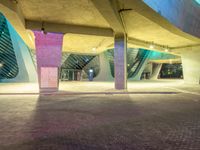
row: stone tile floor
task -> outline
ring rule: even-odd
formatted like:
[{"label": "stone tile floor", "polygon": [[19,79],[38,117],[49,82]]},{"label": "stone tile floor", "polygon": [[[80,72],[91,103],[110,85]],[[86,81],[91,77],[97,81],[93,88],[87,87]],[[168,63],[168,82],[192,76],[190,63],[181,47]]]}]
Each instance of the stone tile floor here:
[{"label": "stone tile floor", "polygon": [[[200,97],[197,89],[194,93],[184,92],[169,94],[126,94],[124,95],[120,94],[76,95],[30,95],[14,95],[4,94],[0,95],[0,150],[200,150]],[[166,91],[173,86],[163,89]],[[184,90],[190,89],[185,86]],[[152,90],[157,91],[157,89]]]}]

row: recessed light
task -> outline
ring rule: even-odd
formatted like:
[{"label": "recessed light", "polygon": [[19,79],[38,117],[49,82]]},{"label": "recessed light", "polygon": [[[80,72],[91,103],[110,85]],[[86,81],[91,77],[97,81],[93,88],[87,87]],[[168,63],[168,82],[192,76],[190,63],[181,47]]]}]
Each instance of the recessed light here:
[{"label": "recessed light", "polygon": [[169,52],[169,51],[166,47],[165,52]]},{"label": "recessed light", "polygon": [[151,49],[155,48],[154,47],[154,45],[152,44],[148,47]]}]

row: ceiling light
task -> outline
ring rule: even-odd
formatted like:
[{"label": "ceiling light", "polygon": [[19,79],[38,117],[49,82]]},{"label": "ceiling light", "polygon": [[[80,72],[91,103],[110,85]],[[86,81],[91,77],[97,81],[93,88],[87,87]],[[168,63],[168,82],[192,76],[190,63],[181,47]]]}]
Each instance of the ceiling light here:
[{"label": "ceiling light", "polygon": [[2,68],[3,67],[3,63],[0,63],[0,68]]},{"label": "ceiling light", "polygon": [[92,47],[92,51],[96,51],[96,50],[95,46],[93,49]]},{"label": "ceiling light", "polygon": [[168,47],[167,49],[166,47],[165,52],[169,52]]},{"label": "ceiling light", "polygon": [[154,45],[152,44],[148,47],[151,49],[155,48],[154,47]]}]

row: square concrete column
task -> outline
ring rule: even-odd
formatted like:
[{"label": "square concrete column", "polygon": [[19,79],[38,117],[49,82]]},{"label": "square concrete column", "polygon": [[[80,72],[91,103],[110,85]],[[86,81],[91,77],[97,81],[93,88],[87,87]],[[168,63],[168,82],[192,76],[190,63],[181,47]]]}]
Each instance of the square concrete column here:
[{"label": "square concrete column", "polygon": [[115,35],[114,52],[114,59],[115,81],[115,88],[120,90],[127,89],[127,40],[126,35],[122,33],[123,34],[117,34]]},{"label": "square concrete column", "polygon": [[42,32],[38,31],[34,31],[35,39],[36,54],[37,64],[38,79],[39,83],[40,92],[53,92],[58,91],[59,83],[59,68],[61,64],[62,51],[63,35],[64,34],[53,33],[49,33],[45,34]]}]

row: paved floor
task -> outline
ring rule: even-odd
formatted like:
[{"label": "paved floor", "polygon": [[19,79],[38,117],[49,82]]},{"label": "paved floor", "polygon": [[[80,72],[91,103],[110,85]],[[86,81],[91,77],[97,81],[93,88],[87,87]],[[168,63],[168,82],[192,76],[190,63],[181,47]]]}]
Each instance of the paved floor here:
[{"label": "paved floor", "polygon": [[[0,150],[199,150],[200,146],[200,89],[199,85],[195,86],[182,84],[180,81],[175,81],[171,82],[157,82],[153,84],[153,82],[131,83],[129,85],[130,94],[113,94],[112,83],[105,83],[107,86],[99,84],[94,90],[97,94],[72,95],[63,94],[43,95],[32,94],[22,95],[5,93],[6,89],[2,92],[3,87],[10,86],[1,84],[0,89]],[[63,84],[63,87],[68,87],[67,92],[75,83],[69,84]],[[21,92],[32,92],[28,87],[23,90],[21,85]],[[110,89],[110,94],[106,93],[98,94],[98,92],[102,91]],[[78,88],[83,88],[87,83],[80,83]],[[16,92],[14,86],[12,92]],[[142,91],[145,93],[136,93]],[[88,90],[86,86],[85,92]],[[175,91],[175,93],[170,92]]]},{"label": "paved floor", "polygon": [[[140,81],[128,82],[128,92],[155,92],[174,91],[179,92],[176,90],[184,90],[193,92],[200,93],[200,86],[198,85],[192,85],[184,84],[183,80],[158,80],[154,81],[146,80],[142,80],[144,81]],[[103,92],[120,92],[114,89],[114,83],[112,82],[79,82],[75,81],[73,82],[60,82],[59,89],[59,93],[63,93],[61,92],[68,93],[74,92],[79,93],[87,93],[98,92],[96,93]],[[11,93],[9,94],[24,93],[32,93],[38,94],[38,84],[36,83],[0,83],[0,94],[6,94]]]}]

